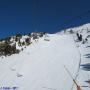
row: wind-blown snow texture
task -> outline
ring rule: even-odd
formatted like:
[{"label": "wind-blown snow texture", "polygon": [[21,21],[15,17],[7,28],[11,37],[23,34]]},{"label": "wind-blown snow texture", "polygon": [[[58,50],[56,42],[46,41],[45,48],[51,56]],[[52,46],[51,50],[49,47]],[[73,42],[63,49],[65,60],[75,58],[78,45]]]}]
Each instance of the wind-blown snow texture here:
[{"label": "wind-blown snow texture", "polygon": [[[81,86],[87,85],[90,86],[84,81],[87,80],[90,78],[89,74],[90,74],[89,70],[88,72],[81,66],[79,65],[86,65],[86,63],[89,63],[90,56],[87,58],[84,57],[88,57],[83,55],[89,54],[90,55],[89,51],[90,49],[89,45],[90,45],[89,39],[88,38],[88,43],[82,44],[82,42],[75,42],[75,41],[77,38],[75,34],[68,34],[69,28],[66,33],[62,33],[50,34],[48,36],[49,41],[45,41],[44,38],[46,37],[39,38],[38,42],[33,41],[33,43],[29,46],[26,47],[21,53],[13,55],[8,57],[3,57],[5,58],[0,57],[0,87],[8,87],[12,88],[13,87],[17,87],[16,90],[73,90],[71,89],[76,90],[76,86],[74,84],[72,79],[67,72],[64,67],[64,65],[68,68],[72,75],[74,79],[76,79],[78,84]],[[82,32],[81,32],[81,28],[76,28],[78,29],[73,28],[74,31],[78,31],[83,34],[84,36],[87,35],[88,35],[85,28],[89,27],[90,25],[89,23],[83,30]],[[83,87],[82,86],[83,90],[89,90],[89,88],[87,87]],[[81,27],[83,27],[82,25]]]}]

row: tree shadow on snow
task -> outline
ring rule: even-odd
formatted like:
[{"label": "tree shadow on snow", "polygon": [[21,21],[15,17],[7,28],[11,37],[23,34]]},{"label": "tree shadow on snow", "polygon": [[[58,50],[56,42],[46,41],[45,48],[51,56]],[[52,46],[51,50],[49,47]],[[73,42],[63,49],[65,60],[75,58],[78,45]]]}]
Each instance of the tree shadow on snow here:
[{"label": "tree shadow on snow", "polygon": [[90,46],[86,46],[86,48],[90,48]]},{"label": "tree shadow on snow", "polygon": [[85,54],[85,56],[84,54],[85,58],[90,58],[90,54]]},{"label": "tree shadow on snow", "polygon": [[90,63],[86,63],[88,64],[83,64],[81,65],[83,70],[88,71],[90,71]]}]

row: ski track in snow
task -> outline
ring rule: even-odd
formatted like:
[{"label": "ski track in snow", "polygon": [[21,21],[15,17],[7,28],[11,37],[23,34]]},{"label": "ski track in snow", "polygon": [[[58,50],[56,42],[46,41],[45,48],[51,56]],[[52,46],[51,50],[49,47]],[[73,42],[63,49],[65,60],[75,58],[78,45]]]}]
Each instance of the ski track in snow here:
[{"label": "ski track in snow", "polygon": [[[76,76],[77,68],[79,63],[78,60],[75,61],[74,59],[79,59],[79,56],[74,43],[73,38],[69,35],[60,35],[54,34],[56,35],[50,35],[50,41],[44,41],[44,38],[38,39],[40,40],[36,43],[35,43],[28,47],[24,51],[17,55],[13,55],[9,57],[4,58],[0,60],[0,69],[3,70],[0,75],[0,86],[9,86],[14,87],[12,86],[17,86],[19,90],[48,90],[46,89],[53,90],[64,90],[68,88],[70,89],[71,88],[73,84],[72,83],[73,82],[72,80],[67,73],[64,68],[64,65],[66,65],[74,77]],[[75,63],[77,66],[73,70],[72,67],[74,66]],[[64,88],[64,84],[65,82],[66,86]],[[73,53],[73,49],[74,51],[76,53]],[[74,62],[75,62],[74,65],[73,62]],[[69,81],[70,83],[68,83]],[[70,64],[72,65],[69,65]]]},{"label": "ski track in snow", "polygon": [[[89,90],[88,87],[89,85],[84,81],[87,80],[90,78],[90,72],[88,71],[83,70],[81,65],[88,63],[89,63],[89,58],[85,58],[84,56],[85,54],[89,54],[90,49],[84,48],[88,46],[89,46],[90,42],[86,43],[87,44],[82,44],[79,42],[75,42],[76,37],[75,35],[65,34],[49,34],[49,37],[50,41],[45,41],[44,38],[40,38],[38,42],[34,42],[23,51],[19,54],[16,54],[8,57],[0,58],[0,87],[4,86],[5,87],[18,87],[17,90],[76,90],[76,87],[72,79],[68,74],[66,70],[64,69],[64,65],[67,67],[70,72],[72,76],[81,87],[82,85],[82,90]],[[83,72],[83,76],[82,74]],[[80,47],[77,47],[78,46]]]},{"label": "ski track in snow", "polygon": [[[80,59],[80,65],[78,74],[76,80],[78,84],[79,86],[80,84],[81,90],[90,90],[90,84],[86,82],[86,81],[90,80],[90,63],[89,65],[90,61],[89,62],[90,58],[89,56],[90,54],[90,46],[89,48],[90,44],[90,38],[88,38],[88,42],[87,42],[83,44],[81,43],[83,42],[76,42],[76,46],[78,46],[78,48],[80,55],[81,59],[80,57],[81,61]],[[90,24],[86,24],[88,25],[84,25],[78,28],[75,28],[72,30],[76,29],[76,31],[77,31],[83,35],[83,39],[84,38],[89,35],[90,35],[90,32],[87,31],[90,29],[88,29],[90,25]],[[76,89],[75,83],[73,89],[73,90],[77,90]],[[75,35],[74,34],[74,39],[77,39]]]}]

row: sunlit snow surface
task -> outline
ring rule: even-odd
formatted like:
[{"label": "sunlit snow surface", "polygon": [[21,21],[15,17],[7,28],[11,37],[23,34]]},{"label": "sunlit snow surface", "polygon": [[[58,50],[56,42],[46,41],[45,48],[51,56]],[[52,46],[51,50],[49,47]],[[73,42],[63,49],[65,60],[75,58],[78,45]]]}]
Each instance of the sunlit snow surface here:
[{"label": "sunlit snow surface", "polygon": [[[90,57],[86,58],[87,56],[86,54],[90,55],[90,42],[83,44],[80,42],[75,42],[76,38],[76,35],[72,34],[57,34],[49,34],[49,38],[48,36],[49,41],[45,41],[44,38],[45,37],[39,38],[39,40],[37,42],[33,41],[33,43],[29,46],[25,47],[27,48],[23,50],[25,51],[20,52],[20,54],[15,54],[11,56],[2,58],[1,56],[0,59],[0,87],[17,87],[17,89],[15,90],[73,90],[71,89],[76,90],[75,86],[72,79],[67,72],[64,67],[64,65],[66,66],[72,75],[73,78],[76,79],[77,82],[80,86],[90,86],[84,81],[87,80],[90,78],[90,72],[84,69],[87,69],[81,66],[89,63],[90,61],[89,62]],[[87,87],[82,87],[83,89],[84,90],[89,90],[89,88]],[[86,35],[87,33],[85,32],[84,34]],[[80,69],[79,67],[80,64]]]}]

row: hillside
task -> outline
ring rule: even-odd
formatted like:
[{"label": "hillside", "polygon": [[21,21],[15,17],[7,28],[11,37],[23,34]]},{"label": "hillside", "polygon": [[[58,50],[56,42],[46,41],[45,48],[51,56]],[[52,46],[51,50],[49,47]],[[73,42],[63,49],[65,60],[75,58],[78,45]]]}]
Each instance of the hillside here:
[{"label": "hillside", "polygon": [[[31,41],[28,46],[26,42],[24,46],[18,44],[18,41],[16,43],[12,38],[11,39],[15,45],[16,44],[16,49],[20,50],[20,52],[18,53],[11,54],[11,52],[5,56],[3,55],[1,55],[0,60],[0,88],[1,90],[5,90],[5,88],[9,88],[6,90],[76,90],[76,86],[73,81],[72,79],[64,67],[65,66],[70,72],[72,76],[80,86],[82,90],[89,90],[89,87],[90,85],[86,82],[85,81],[89,80],[90,70],[89,62],[90,56],[90,39],[89,34],[90,36],[89,29],[90,24],[86,24],[86,25],[75,28],[65,30],[67,31],[57,33],[55,34],[51,34],[43,35],[43,36],[36,39],[30,38]],[[81,33],[83,38],[80,42],[78,39],[76,34],[78,30],[78,32],[80,35]],[[27,36],[26,34],[26,36],[22,36],[22,37],[19,41],[22,42],[24,41]],[[89,40],[85,41],[86,37]],[[84,40],[84,44],[83,42]],[[23,47],[23,51],[22,49]]]}]

